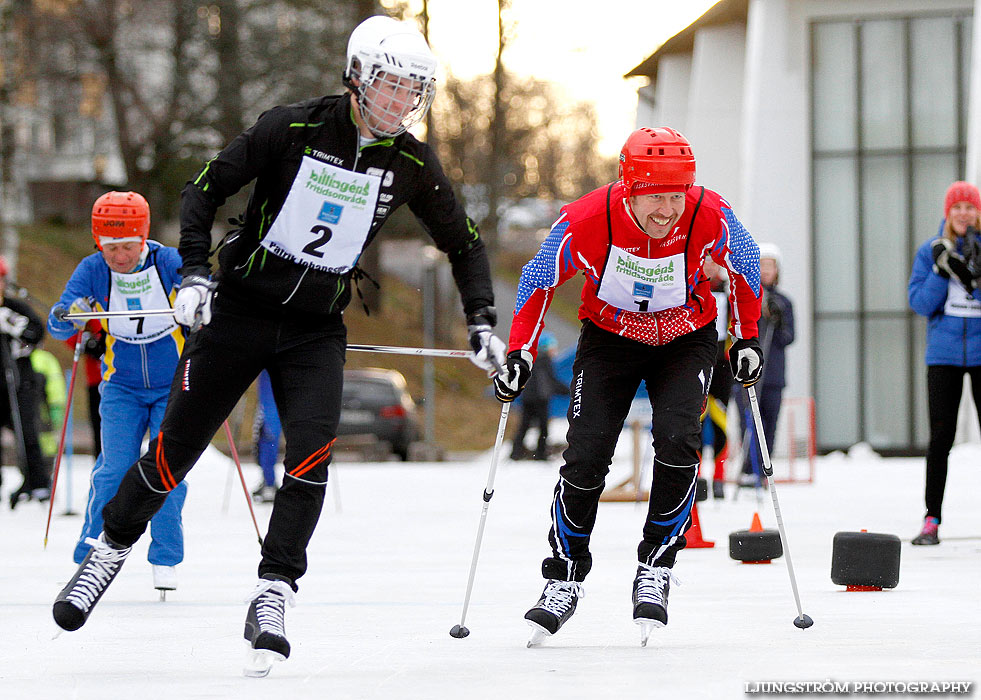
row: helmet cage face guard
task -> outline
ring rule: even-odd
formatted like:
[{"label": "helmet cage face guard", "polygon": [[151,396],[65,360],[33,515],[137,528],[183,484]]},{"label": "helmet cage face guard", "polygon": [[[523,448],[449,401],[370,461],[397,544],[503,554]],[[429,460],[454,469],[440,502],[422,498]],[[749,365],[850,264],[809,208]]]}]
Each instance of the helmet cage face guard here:
[{"label": "helmet cage face guard", "polygon": [[[436,89],[434,77],[408,71],[399,67],[400,61],[390,54],[383,54],[385,60],[368,62],[362,57],[352,57],[347,76],[350,85],[356,93],[361,114],[372,133],[380,137],[395,137],[423,119],[432,105]],[[365,70],[361,69],[364,64],[370,66]]]}]

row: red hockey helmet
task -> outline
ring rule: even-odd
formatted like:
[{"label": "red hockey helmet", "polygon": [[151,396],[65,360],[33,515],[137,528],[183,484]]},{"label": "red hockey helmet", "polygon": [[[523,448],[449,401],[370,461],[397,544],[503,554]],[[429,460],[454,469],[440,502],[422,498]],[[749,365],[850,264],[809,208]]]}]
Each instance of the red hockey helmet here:
[{"label": "red hockey helmet", "polygon": [[689,142],[681,133],[668,127],[648,128],[644,127],[636,130],[628,137],[620,153],[619,175],[628,196],[635,185],[643,183],[660,188],[667,187],[677,187],[680,191],[687,190],[695,181],[695,159]]},{"label": "red hockey helmet", "polygon": [[92,214],[92,234],[97,247],[102,250],[102,238],[129,239],[139,238],[141,242],[145,242],[149,234],[150,218],[149,206],[145,198],[138,193],[130,191],[126,192],[113,191],[100,196],[93,205]]}]

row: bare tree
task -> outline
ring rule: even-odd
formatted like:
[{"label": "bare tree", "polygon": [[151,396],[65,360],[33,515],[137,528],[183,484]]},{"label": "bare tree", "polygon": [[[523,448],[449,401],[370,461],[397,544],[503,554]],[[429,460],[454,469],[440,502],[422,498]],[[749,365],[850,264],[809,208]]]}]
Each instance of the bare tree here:
[{"label": "bare tree", "polygon": [[450,76],[434,107],[440,132],[440,157],[452,180],[463,184],[471,195],[470,208],[481,216],[482,231],[487,228],[492,188],[489,178],[497,163],[496,179],[500,181],[498,205],[527,197],[571,200],[613,178],[616,170],[612,159],[600,156],[596,150],[597,134],[595,109],[590,104],[568,102],[550,82],[509,78],[499,100],[505,107],[501,118],[502,126],[495,141],[492,126],[496,91],[492,76],[481,76],[469,81],[462,81]]},{"label": "bare tree", "polygon": [[508,137],[507,130],[505,94],[507,87],[507,75],[503,62],[503,57],[511,32],[505,25],[504,15],[510,8],[510,0],[498,0],[498,45],[493,76],[493,108],[489,126],[490,140],[489,178],[487,182],[488,208],[482,231],[489,253],[493,257],[498,245],[499,237],[498,226],[499,222],[498,209],[504,185],[504,147]]}]

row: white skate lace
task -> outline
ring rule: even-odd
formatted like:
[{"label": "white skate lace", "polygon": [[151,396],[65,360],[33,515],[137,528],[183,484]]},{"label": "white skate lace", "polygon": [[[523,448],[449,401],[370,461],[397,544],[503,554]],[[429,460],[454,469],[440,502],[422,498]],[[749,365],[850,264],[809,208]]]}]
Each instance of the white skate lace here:
[{"label": "white skate lace", "polygon": [[569,609],[574,601],[585,596],[581,583],[573,581],[550,580],[543,594],[543,600],[538,606],[560,617]]},{"label": "white skate lace", "polygon": [[109,583],[131,550],[131,548],[119,549],[113,548],[102,540],[88,537],[84,541],[92,547],[92,552],[71,591],[65,599],[86,613],[96,599]]},{"label": "white skate lace", "polygon": [[257,621],[261,632],[267,632],[285,638],[285,606],[288,602],[290,607],[295,607],[295,597],[292,588],[284,581],[264,579],[260,579],[247,602],[255,601]]},{"label": "white skate lace", "polygon": [[665,607],[665,590],[668,579],[676,585],[680,585],[680,581],[669,567],[652,567],[643,563],[639,563],[642,570],[637,576],[637,603],[650,603]]}]

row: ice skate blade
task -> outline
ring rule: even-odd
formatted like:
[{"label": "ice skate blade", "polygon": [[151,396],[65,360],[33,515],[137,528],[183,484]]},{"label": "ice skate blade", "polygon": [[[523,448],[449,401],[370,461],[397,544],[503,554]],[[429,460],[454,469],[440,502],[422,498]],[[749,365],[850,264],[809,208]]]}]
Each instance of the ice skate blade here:
[{"label": "ice skate blade", "polygon": [[641,646],[646,648],[651,631],[657,628],[663,628],[665,625],[659,621],[642,618],[634,619],[635,624],[639,625],[641,632]]},{"label": "ice skate blade", "polygon": [[552,635],[544,628],[540,625],[532,621],[528,621],[529,626],[532,628],[532,633],[531,637],[527,643],[527,648],[533,648],[538,646]]},{"label": "ice skate blade", "polygon": [[266,677],[269,673],[274,663],[284,661],[286,657],[279,653],[263,649],[254,649],[248,648],[246,664],[243,670],[243,674],[247,677],[260,678]]}]

